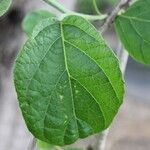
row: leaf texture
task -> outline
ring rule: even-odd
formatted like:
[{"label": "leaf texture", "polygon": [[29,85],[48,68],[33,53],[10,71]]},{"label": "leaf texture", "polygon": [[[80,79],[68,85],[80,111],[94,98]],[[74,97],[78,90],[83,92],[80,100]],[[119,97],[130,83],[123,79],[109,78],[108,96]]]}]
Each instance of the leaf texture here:
[{"label": "leaf texture", "polygon": [[15,84],[21,109],[28,128],[36,138],[54,145],[64,145],[73,143],[79,138],[84,138],[88,136],[99,132],[107,128],[111,123],[122,103],[124,91],[124,85],[121,72],[119,66],[118,60],[99,34],[91,24],[83,18],[75,16],[69,16],[62,20],[51,24],[38,33],[36,37],[28,40],[23,49],[20,53],[16,61],[14,75]]},{"label": "leaf texture", "polygon": [[148,0],[141,0],[137,1],[124,13],[118,16],[115,22],[116,30],[125,48],[133,58],[137,60],[142,63],[146,64],[150,64],[150,1]]}]

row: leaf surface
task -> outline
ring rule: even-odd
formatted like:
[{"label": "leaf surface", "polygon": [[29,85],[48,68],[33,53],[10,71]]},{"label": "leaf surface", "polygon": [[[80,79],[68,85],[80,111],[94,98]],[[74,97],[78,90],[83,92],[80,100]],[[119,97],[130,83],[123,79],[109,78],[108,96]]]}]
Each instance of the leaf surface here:
[{"label": "leaf surface", "polygon": [[125,48],[133,58],[145,64],[150,64],[150,1],[148,0],[140,0],[136,2],[126,11],[126,12],[118,16],[115,22],[116,30]]},{"label": "leaf surface", "polygon": [[[29,12],[24,19],[22,25],[23,30],[27,33],[28,36],[32,36],[32,34],[34,30],[34,29],[37,25],[39,30],[39,25],[37,24],[43,24],[44,27],[45,23],[45,19],[49,19],[49,20],[56,17],[55,16],[55,15],[49,12],[50,11],[42,10],[34,10],[36,11]],[[44,19],[44,23],[43,21]]]},{"label": "leaf surface", "polygon": [[1,16],[7,11],[11,4],[11,0],[0,0],[0,16]]},{"label": "leaf surface", "polygon": [[95,28],[87,21],[81,17],[73,16],[68,16],[60,22],[58,21],[48,26],[38,33],[36,37],[29,39],[20,53],[16,61],[14,73],[15,84],[21,109],[28,128],[36,138],[54,145],[64,145],[73,143],[79,138],[84,138],[90,135],[100,132],[109,126],[118,111],[123,99],[124,89],[121,72],[119,66],[118,60],[110,48],[106,44]]}]

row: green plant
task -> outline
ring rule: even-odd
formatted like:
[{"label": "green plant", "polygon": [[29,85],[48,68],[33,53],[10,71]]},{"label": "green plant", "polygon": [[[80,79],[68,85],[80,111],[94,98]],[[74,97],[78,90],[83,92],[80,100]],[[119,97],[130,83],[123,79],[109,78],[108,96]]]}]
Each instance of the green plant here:
[{"label": "green plant", "polygon": [[110,5],[111,6],[118,2],[118,0],[77,0],[76,5],[78,11],[83,13],[92,14],[99,14],[100,10],[103,10],[105,7]]},{"label": "green plant", "polygon": [[[58,17],[45,10],[30,12],[23,22],[23,28],[29,37],[23,48],[16,59],[14,70],[14,80],[20,106],[24,118],[28,128],[35,137],[52,145],[49,145],[51,149],[56,148],[54,145],[62,146],[73,143],[80,138],[84,138],[90,135],[101,132],[110,126],[120,107],[123,101],[124,89],[124,83],[121,72],[119,62],[116,56],[106,43],[101,34],[89,21],[97,20],[102,22],[104,21],[101,32],[105,32],[113,21],[119,38],[127,51],[136,60],[145,64],[150,64],[150,29],[150,17],[149,13],[150,5],[150,0],[138,0],[129,7],[130,0],[122,1],[115,8],[111,15],[103,14],[100,12],[96,15],[90,15],[74,12],[67,9],[54,0],[43,0],[63,13]],[[3,0],[0,9],[3,10],[6,8]]]}]

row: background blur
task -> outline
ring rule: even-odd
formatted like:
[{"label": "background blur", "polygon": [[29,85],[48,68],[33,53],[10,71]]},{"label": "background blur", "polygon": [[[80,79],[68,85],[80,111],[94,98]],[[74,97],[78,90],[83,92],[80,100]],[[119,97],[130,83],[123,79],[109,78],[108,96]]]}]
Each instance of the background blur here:
[{"label": "background blur", "polygon": [[[16,95],[13,83],[13,77],[12,73],[13,63],[17,53],[21,48],[26,39],[26,36],[23,32],[21,28],[21,22],[24,15],[30,10],[38,8],[45,8],[53,12],[59,13],[55,10],[40,0],[14,0],[9,12],[0,18],[0,150],[28,150],[28,146],[32,138],[26,127],[19,109],[16,97]],[[124,103],[121,108],[110,129],[107,142],[107,146],[106,150],[150,150],[150,67],[137,63],[133,59],[129,58],[125,75],[126,85],[126,94],[125,98]],[[95,13],[93,8],[89,7],[91,6],[89,0],[59,0],[62,4],[71,9],[87,13]],[[104,36],[108,43],[114,50],[117,49],[118,42],[112,27]],[[114,4],[118,0],[98,0],[101,11],[110,12]],[[77,146],[87,146],[89,142],[90,144],[95,141],[93,140],[95,139],[87,141],[83,140],[76,143]],[[95,22],[95,26],[99,24],[99,22]],[[80,143],[84,142],[84,144]]]}]

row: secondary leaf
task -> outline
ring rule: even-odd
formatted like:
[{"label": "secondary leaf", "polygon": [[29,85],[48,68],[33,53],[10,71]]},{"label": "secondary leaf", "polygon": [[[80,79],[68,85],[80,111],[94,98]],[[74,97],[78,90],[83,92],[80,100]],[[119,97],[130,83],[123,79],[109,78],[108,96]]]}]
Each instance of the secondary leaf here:
[{"label": "secondary leaf", "polygon": [[[44,20],[48,18],[52,18],[51,19],[55,17],[55,15],[54,15],[48,11],[44,10],[34,10],[36,11],[29,12],[24,19],[22,25],[23,29],[27,34],[28,36],[32,36],[33,31],[36,26]],[[44,26],[44,23],[43,24]]]},{"label": "secondary leaf", "polygon": [[[77,10],[82,13],[92,14],[96,14],[96,12],[93,4],[93,0],[77,0],[76,3]],[[119,1],[117,0],[96,0],[96,3],[100,11],[101,11],[107,8],[106,7],[106,6],[113,5]]]},{"label": "secondary leaf", "polygon": [[1,16],[7,11],[11,4],[11,0],[0,0],[0,16]]},{"label": "secondary leaf", "polygon": [[141,62],[146,64],[150,64],[150,1],[148,0],[140,0],[136,2],[126,11],[126,12],[118,16],[115,22],[116,29],[119,36],[126,49],[132,57]]},{"label": "secondary leaf", "polygon": [[34,28],[31,34],[30,33],[30,37],[34,38],[35,37],[36,37],[38,33],[48,26],[49,26],[55,23],[56,22],[56,18],[48,18],[44,19],[37,24]]},{"label": "secondary leaf", "polygon": [[63,145],[73,143],[79,138],[83,138],[101,131],[105,129],[110,125],[122,102],[123,98],[124,89],[121,72],[119,68],[118,60],[99,34],[91,24],[83,18],[75,16],[69,16],[60,22],[58,21],[50,25],[39,32],[35,38],[29,39],[20,53],[16,61],[14,73],[15,84],[21,109],[29,130],[31,131],[36,138],[54,145]]}]

